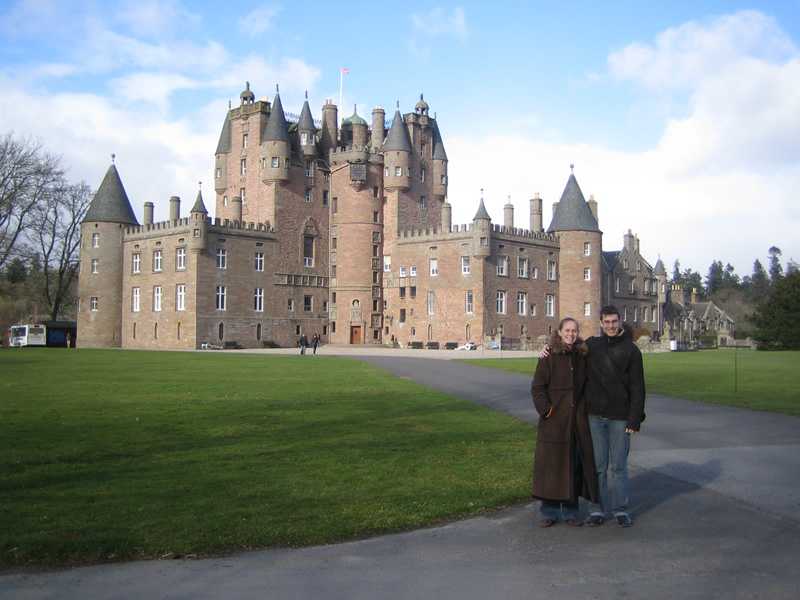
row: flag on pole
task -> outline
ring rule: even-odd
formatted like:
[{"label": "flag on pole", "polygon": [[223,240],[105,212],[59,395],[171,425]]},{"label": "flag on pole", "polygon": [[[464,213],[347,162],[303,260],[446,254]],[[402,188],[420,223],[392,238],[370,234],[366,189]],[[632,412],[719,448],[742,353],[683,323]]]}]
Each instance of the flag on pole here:
[{"label": "flag on pole", "polygon": [[340,71],[343,75],[346,75],[350,73],[349,68],[343,67],[342,68],[341,66]]}]

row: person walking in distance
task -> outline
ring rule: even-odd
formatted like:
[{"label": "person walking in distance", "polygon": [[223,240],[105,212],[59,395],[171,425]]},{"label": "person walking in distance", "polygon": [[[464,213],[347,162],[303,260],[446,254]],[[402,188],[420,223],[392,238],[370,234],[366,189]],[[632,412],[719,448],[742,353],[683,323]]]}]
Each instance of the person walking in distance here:
[{"label": "person walking in distance", "polygon": [[313,355],[316,355],[318,346],[319,346],[320,341],[320,337],[318,333],[315,333],[312,339]]},{"label": "person walking in distance", "polygon": [[540,416],[534,463],[532,496],[542,501],[540,527],[550,527],[562,519],[567,525],[578,526],[583,524],[579,517],[579,497],[583,496],[592,502],[598,502],[598,485],[584,392],[586,380],[587,346],[578,336],[578,324],[574,319],[564,318],[551,338],[549,356],[539,359],[531,387],[533,403]]},{"label": "person walking in distance", "polygon": [[586,524],[590,526],[601,526],[609,516],[613,516],[621,527],[629,527],[634,525],[628,510],[629,502],[628,457],[630,449],[631,437],[638,432],[645,417],[645,383],[642,356],[633,339],[632,330],[621,322],[619,310],[610,304],[601,309],[600,317],[602,332],[600,336],[588,338],[586,342],[588,349],[586,395],[588,406],[588,417],[594,451],[601,503],[592,505]]},{"label": "person walking in distance", "polygon": [[300,347],[300,353],[301,355],[305,355],[307,346],[308,346],[308,340],[304,332],[300,337],[299,343]]}]

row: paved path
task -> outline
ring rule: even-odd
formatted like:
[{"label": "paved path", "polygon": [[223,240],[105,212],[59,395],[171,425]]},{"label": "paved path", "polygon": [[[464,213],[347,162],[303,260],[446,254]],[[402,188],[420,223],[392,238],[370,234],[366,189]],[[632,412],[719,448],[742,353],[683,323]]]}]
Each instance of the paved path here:
[{"label": "paved path", "polygon": [[[82,568],[59,572],[0,576],[0,598],[316,598],[337,599],[414,598],[461,599],[510,598],[646,598],[650,600],[684,598],[800,598],[800,479],[800,419],[650,396],[643,431],[635,437],[632,453],[636,527],[624,530],[610,524],[596,529],[536,528],[534,503],[439,527],[342,544],[293,550],[268,550],[215,559],[191,561],[149,561]],[[449,361],[374,356],[365,359],[398,375],[535,422],[528,394],[529,378]]]}]

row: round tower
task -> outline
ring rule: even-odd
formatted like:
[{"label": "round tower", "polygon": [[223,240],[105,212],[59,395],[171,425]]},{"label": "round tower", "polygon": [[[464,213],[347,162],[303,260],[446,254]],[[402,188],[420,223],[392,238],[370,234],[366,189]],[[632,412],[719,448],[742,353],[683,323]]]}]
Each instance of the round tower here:
[{"label": "round tower", "polygon": [[380,151],[384,141],[385,115],[384,109],[380,106],[376,106],[372,112],[372,121],[371,144],[373,152],[379,152]]},{"label": "round tower", "polygon": [[357,114],[357,108],[354,104],[354,114],[343,121],[343,131],[345,127],[350,128],[350,141],[354,149],[355,148],[365,148],[367,144],[368,132],[368,125],[366,121]]},{"label": "round tower", "polygon": [[592,212],[581,191],[575,176],[571,173],[560,200],[555,206],[554,215],[547,232],[558,234],[560,248],[557,263],[559,317],[564,318],[568,316],[576,319],[580,325],[582,338],[594,335],[599,331],[599,315],[602,297],[602,233]]},{"label": "round tower", "polygon": [[407,191],[410,187],[410,164],[412,148],[407,128],[400,113],[398,104],[391,127],[383,145],[385,171],[384,176],[384,187],[387,191],[392,190],[398,190]]},{"label": "round tower", "polygon": [[263,135],[261,151],[265,166],[263,170],[263,182],[285,181],[289,180],[289,158],[290,154],[288,128],[279,93],[276,85],[276,94],[271,108],[271,112]]},{"label": "round tower", "polygon": [[321,147],[325,160],[329,160],[329,152],[336,149],[338,142],[338,109],[332,100],[327,99],[322,108],[322,118]]},{"label": "round tower", "polygon": [[514,207],[510,200],[510,195],[508,201],[504,206],[504,227],[507,229],[513,229],[514,225]]},{"label": "round tower", "polygon": [[482,257],[489,257],[491,254],[491,219],[484,205],[483,190],[481,190],[481,197],[478,209],[473,219],[472,235],[472,252],[473,256]]},{"label": "round tower", "polygon": [[122,343],[122,311],[129,307],[130,299],[123,299],[123,270],[130,267],[125,261],[123,241],[125,229],[138,224],[115,165],[112,163],[94,197],[81,225],[80,266],[78,287],[79,299],[77,343],[79,347],[120,347]]},{"label": "round tower", "polygon": [[432,194],[437,197],[444,198],[447,194],[447,187],[448,183],[447,178],[448,159],[445,150],[443,142],[438,126],[438,122],[434,117],[433,122],[433,142],[432,165],[432,175],[433,179],[432,186]]}]

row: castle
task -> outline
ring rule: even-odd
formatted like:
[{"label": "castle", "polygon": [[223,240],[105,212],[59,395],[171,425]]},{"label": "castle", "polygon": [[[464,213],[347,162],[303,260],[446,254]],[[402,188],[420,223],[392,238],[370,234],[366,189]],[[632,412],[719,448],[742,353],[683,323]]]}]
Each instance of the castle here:
[{"label": "castle", "polygon": [[442,347],[471,341],[482,344],[509,338],[524,346],[553,332],[562,316],[577,317],[585,336],[596,333],[601,305],[615,303],[628,323],[659,336],[666,326],[672,335],[696,331],[691,303],[674,303],[672,290],[660,259],[653,268],[640,253],[638,237],[626,233],[622,250],[604,253],[596,200],[586,200],[572,172],[546,231],[543,225],[543,200],[537,195],[530,200],[527,227],[515,226],[513,204],[505,204],[502,225],[493,223],[481,197],[471,224],[453,224],[447,195],[448,158],[438,124],[422,95],[411,113],[400,114],[399,103],[389,126],[383,108],[373,109],[370,124],[355,112],[339,124],[337,106],[326,100],[320,122],[314,121],[307,98],[297,119],[287,119],[277,90],[272,102],[256,99],[248,83],[238,106],[227,110],[215,154],[215,218],[210,219],[200,190],[187,216],[182,216],[180,197],[170,197],[168,221],[153,222],[154,203],[144,202],[144,223],[139,225],[115,165],[110,166],[81,225],[81,259],[79,279],[78,346],[192,350],[207,345],[251,347],[296,345],[299,336],[317,334],[327,343]]}]

